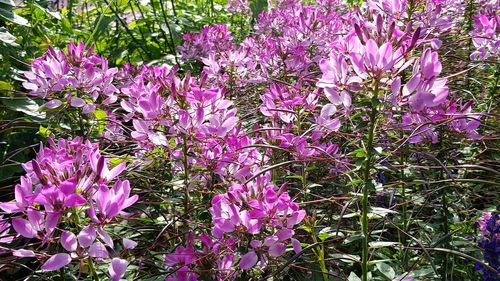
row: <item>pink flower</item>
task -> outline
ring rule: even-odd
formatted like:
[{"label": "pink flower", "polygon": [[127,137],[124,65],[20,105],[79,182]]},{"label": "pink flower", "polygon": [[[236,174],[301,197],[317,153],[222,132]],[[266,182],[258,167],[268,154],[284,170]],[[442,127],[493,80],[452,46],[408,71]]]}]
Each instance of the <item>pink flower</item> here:
[{"label": "pink flower", "polygon": [[[122,181],[118,180],[111,189],[104,185],[102,185],[97,189],[96,194],[92,197],[96,204],[90,203],[88,214],[95,223],[103,223],[113,218],[121,213],[125,209],[135,203],[138,199],[137,195],[130,196],[130,185],[128,180]],[[96,213],[96,206],[98,211]]]}]

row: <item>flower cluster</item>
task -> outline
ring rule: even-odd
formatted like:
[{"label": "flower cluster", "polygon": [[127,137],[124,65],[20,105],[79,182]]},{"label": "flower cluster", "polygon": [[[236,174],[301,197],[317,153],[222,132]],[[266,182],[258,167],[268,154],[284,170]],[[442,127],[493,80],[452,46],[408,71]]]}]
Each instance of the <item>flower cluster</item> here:
[{"label": "flower cluster", "polygon": [[31,71],[23,73],[29,81],[22,83],[26,89],[31,90],[30,94],[44,99],[49,101],[44,105],[48,109],[52,109],[59,108],[62,104],[66,107],[82,108],[82,113],[91,113],[100,105],[109,105],[117,101],[117,89],[113,83],[114,77],[118,70],[117,68],[109,68],[107,60],[95,54],[92,49],[86,51],[83,43],[81,42],[76,45],[72,42],[68,46],[67,52],[56,50],[51,47],[44,55],[34,60],[31,65]]},{"label": "flower cluster", "polygon": [[[13,254],[19,257],[34,257],[45,261],[42,266],[42,270],[49,271],[56,270],[68,264],[75,258],[81,260],[85,258],[91,258],[97,261],[110,258],[108,249],[115,249],[114,241],[105,228],[115,222],[115,217],[128,215],[123,211],[139,200],[137,195],[130,196],[131,187],[128,180],[115,180],[125,170],[125,163],[121,163],[109,170],[109,159],[100,154],[98,144],[85,141],[81,138],[53,140],[49,138],[49,147],[41,146],[36,158],[23,165],[27,175],[21,177],[21,183],[15,186],[15,200],[11,202],[0,203],[0,208],[7,213],[13,214],[12,221],[12,228],[22,237],[32,239],[40,239],[43,243],[56,247],[59,243],[67,253],[61,252],[51,256],[43,254],[37,254],[31,250],[23,249],[15,250]],[[114,264],[122,265],[127,262],[116,257],[111,264],[116,276],[122,276],[126,269],[116,269]],[[78,225],[81,220],[90,220],[86,226],[81,229],[77,235],[71,231],[73,225]],[[124,238],[123,243],[124,249],[133,248],[136,243]]]},{"label": "flower cluster", "polygon": [[473,26],[474,28],[471,32],[473,43],[477,50],[471,54],[471,59],[481,60],[500,57],[500,15],[497,14],[489,15],[482,14],[474,18],[474,22]]},{"label": "flower cluster", "polygon": [[482,264],[476,263],[476,270],[480,271],[483,275],[483,279],[487,281],[491,281],[498,280],[500,273],[500,215],[496,213],[493,214],[489,213],[483,213],[482,219],[478,222],[480,227],[481,233],[481,238],[478,244],[483,251],[484,260],[491,267],[497,271],[492,271],[491,269],[486,267]]},{"label": "flower cluster", "polygon": [[199,33],[191,34],[186,34],[183,36],[184,44],[178,47],[180,51],[182,60],[200,60],[207,57],[211,54],[233,49],[234,47],[233,38],[230,31],[228,29],[227,25],[219,24],[220,25],[206,26]]},{"label": "flower cluster", "polygon": [[[174,252],[165,256],[165,264],[173,270],[171,276],[166,280],[197,280],[205,276],[211,276],[212,280],[233,280],[238,276],[237,272],[254,268],[257,264],[257,268],[265,268],[269,261],[276,259],[284,255],[288,245],[291,245],[297,254],[301,251],[300,242],[294,238],[294,227],[300,223],[306,215],[305,211],[301,210],[286,191],[286,184],[278,188],[269,182],[269,176],[262,176],[246,184],[234,184],[230,186],[227,193],[216,195],[212,200],[212,206],[209,210],[212,216],[214,226],[211,235],[202,235],[198,239],[202,244],[202,250],[196,250],[193,237],[188,238],[186,246],[178,246]],[[215,268],[218,270],[204,272],[204,268]]]},{"label": "flower cluster", "polygon": [[250,12],[250,1],[248,0],[228,0],[227,6],[227,10],[233,13],[249,14]]}]

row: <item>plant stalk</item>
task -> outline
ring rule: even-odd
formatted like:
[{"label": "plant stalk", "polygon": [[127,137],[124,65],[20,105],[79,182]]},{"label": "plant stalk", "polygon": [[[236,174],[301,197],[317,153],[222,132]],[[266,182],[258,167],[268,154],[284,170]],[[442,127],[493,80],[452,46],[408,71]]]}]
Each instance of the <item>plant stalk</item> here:
[{"label": "plant stalk", "polygon": [[370,173],[373,163],[372,164],[373,152],[373,145],[378,112],[377,108],[378,102],[378,83],[377,83],[373,92],[372,101],[372,106],[370,114],[370,123],[367,147],[366,148],[367,150],[365,163],[363,177],[364,183],[362,193],[362,217],[361,221],[362,227],[362,281],[368,281],[368,270],[369,248],[369,238],[368,215],[369,210],[368,206],[369,190],[373,185],[371,180]]}]

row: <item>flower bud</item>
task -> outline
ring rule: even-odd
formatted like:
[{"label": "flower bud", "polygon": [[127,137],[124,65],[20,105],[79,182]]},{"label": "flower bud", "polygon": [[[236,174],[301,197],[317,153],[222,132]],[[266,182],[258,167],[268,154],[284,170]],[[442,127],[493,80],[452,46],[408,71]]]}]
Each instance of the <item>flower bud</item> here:
[{"label": "flower bud", "polygon": [[420,25],[415,31],[413,34],[410,45],[409,46],[408,50],[410,50],[415,47],[416,43],[419,38],[421,30],[421,29]]},{"label": "flower bud", "polygon": [[354,24],[354,28],[355,32],[362,44],[365,44],[365,41],[364,41],[362,32],[358,24]]},{"label": "flower bud", "polygon": [[377,29],[378,34],[380,35],[382,34],[383,22],[382,16],[379,14],[377,17],[376,21]]},{"label": "flower bud", "polygon": [[32,161],[32,167],[33,171],[36,175],[42,184],[45,185],[47,184],[47,182],[43,176],[42,172],[38,163],[34,158]]},{"label": "flower bud", "polygon": [[96,173],[99,178],[102,178],[102,174],[101,176],[103,170],[104,164],[104,160],[105,160],[103,156],[100,156],[99,160],[98,161],[96,169]]}]

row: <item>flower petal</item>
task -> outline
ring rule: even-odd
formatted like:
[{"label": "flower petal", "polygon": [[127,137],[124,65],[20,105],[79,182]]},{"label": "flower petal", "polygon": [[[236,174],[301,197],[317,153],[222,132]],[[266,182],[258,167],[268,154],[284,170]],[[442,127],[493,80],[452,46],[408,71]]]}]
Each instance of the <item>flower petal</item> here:
[{"label": "flower petal", "polygon": [[124,237],[122,242],[125,249],[134,249],[136,247],[138,243],[130,239],[125,238]]},{"label": "flower petal", "polygon": [[124,275],[126,271],[127,267],[129,263],[126,260],[117,258],[113,258],[110,264],[109,269],[109,273],[112,279],[112,281],[117,281],[121,279]]},{"label": "flower petal", "polygon": [[96,238],[96,232],[95,228],[89,225],[82,229],[78,235],[78,241],[81,246],[86,248],[87,247],[88,247],[93,243]]},{"label": "flower petal", "polygon": [[77,239],[76,235],[71,232],[67,231],[64,231],[61,236],[60,240],[61,244],[67,251],[72,252],[76,251],[77,247]]},{"label": "flower petal", "polygon": [[100,242],[96,242],[92,244],[89,249],[89,255],[94,258],[109,258],[109,254],[105,246]]},{"label": "flower petal", "polygon": [[57,270],[65,266],[71,262],[71,258],[69,254],[65,253],[60,253],[53,256],[46,261],[41,267],[42,270],[47,271],[52,271]]},{"label": "flower petal", "polygon": [[13,255],[17,257],[34,257],[36,256],[34,252],[30,250],[20,249],[13,251]]},{"label": "flower petal", "polygon": [[37,235],[37,231],[36,231],[28,220],[20,218],[13,218],[12,221],[12,225],[15,231],[24,237],[29,238],[33,238]]},{"label": "flower petal", "polygon": [[254,251],[251,251],[246,254],[242,256],[238,264],[240,268],[244,270],[248,269],[252,267],[257,263],[258,259],[258,257]]}]

